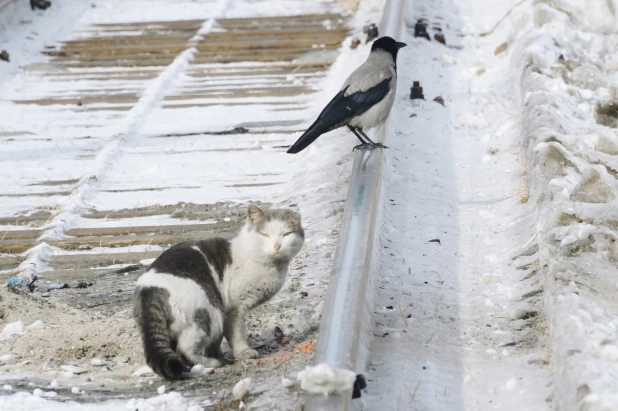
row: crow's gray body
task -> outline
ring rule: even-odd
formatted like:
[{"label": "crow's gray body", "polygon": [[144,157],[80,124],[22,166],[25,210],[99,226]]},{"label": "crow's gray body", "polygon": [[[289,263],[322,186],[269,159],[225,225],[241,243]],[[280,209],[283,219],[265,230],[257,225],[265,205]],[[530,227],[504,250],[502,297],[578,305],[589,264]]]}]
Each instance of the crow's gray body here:
[{"label": "crow's gray body", "polygon": [[395,62],[390,54],[382,51],[372,52],[366,62],[354,71],[347,79],[342,89],[348,87],[344,95],[349,95],[358,92],[366,92],[379,84],[386,79],[390,79],[388,91],[379,102],[360,115],[352,118],[348,124],[353,127],[357,127],[363,130],[368,130],[376,127],[384,123],[388,117],[392,108],[396,94],[397,78],[396,67]]},{"label": "crow's gray body", "polygon": [[297,153],[301,151],[323,134],[340,127],[347,126],[361,141],[361,146],[384,147],[380,144],[374,143],[364,134],[363,130],[368,130],[383,124],[387,119],[394,103],[397,82],[396,65],[397,50],[406,44],[398,43],[389,37],[383,37],[375,42],[367,60],[348,76],[340,91],[321,112],[317,119],[289,149],[287,153]]}]

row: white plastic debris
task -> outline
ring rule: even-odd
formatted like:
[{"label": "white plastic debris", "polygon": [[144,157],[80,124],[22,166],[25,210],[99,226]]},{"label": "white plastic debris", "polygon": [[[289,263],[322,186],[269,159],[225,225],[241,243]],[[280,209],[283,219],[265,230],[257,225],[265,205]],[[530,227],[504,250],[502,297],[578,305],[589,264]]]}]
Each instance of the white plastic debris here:
[{"label": "white plastic debris", "polygon": [[91,365],[96,366],[104,366],[112,364],[108,361],[99,357],[96,357],[91,360]]},{"label": "white plastic debris", "polygon": [[61,368],[63,371],[70,372],[77,375],[82,374],[88,372],[88,370],[74,365],[62,365]]},{"label": "white plastic debris", "polygon": [[81,391],[79,387],[72,387],[71,392],[74,394],[80,394],[81,392]]},{"label": "white plastic debris", "polygon": [[5,337],[9,337],[15,335],[24,333],[25,329],[24,322],[20,320],[15,322],[7,324],[7,325],[3,328],[2,333]]},{"label": "white plastic debris", "polygon": [[204,366],[201,364],[197,364],[192,367],[192,368],[190,372],[195,375],[202,375],[209,374],[212,372],[213,368],[208,368]]},{"label": "white plastic debris", "polygon": [[154,374],[154,373],[150,367],[145,365],[141,367],[132,373],[132,376],[134,376],[138,377],[150,374]]},{"label": "white plastic debris", "polygon": [[252,382],[251,378],[245,378],[245,379],[238,381],[235,385],[232,390],[233,400],[240,400],[251,390],[252,386]]},{"label": "white plastic debris", "polygon": [[294,385],[294,381],[291,381],[293,380],[287,378],[283,378],[282,380],[282,384],[284,388],[286,388],[290,387]]},{"label": "white plastic debris", "polygon": [[166,387],[167,386],[163,385],[157,388],[157,392],[159,395],[163,395],[165,393]]},{"label": "white plastic debris", "polygon": [[356,376],[355,372],[345,369],[335,368],[326,363],[322,363],[312,367],[308,367],[297,374],[297,378],[300,382],[301,389],[314,394],[321,394],[328,396],[329,394],[338,393],[352,389]]}]

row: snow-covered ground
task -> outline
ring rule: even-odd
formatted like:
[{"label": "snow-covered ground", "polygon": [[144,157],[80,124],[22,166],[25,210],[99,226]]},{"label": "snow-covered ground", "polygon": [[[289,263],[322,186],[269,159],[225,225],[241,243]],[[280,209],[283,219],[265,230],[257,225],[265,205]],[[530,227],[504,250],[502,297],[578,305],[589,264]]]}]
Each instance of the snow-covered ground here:
[{"label": "snow-covered ground", "polygon": [[[409,46],[399,62],[402,84],[391,124],[383,200],[385,228],[381,235],[382,251],[375,316],[375,337],[365,405],[367,409],[594,410],[618,410],[616,357],[617,320],[614,205],[616,194],[616,134],[618,9],[615,1],[510,1],[490,3],[471,0],[436,1],[410,1],[406,17]],[[426,100],[408,101],[409,84],[420,80]],[[426,21],[432,41],[414,37],[414,26],[420,18]],[[443,33],[446,45],[434,40],[435,34]],[[605,107],[613,102],[602,117],[597,106]]]}]

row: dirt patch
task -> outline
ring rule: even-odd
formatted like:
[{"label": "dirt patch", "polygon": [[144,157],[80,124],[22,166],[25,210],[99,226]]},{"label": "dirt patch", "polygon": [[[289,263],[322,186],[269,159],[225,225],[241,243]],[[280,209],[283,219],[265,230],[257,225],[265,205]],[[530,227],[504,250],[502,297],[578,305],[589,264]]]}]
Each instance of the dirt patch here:
[{"label": "dirt patch", "polygon": [[614,128],[618,128],[618,101],[613,101],[606,103],[601,103],[597,104],[596,109],[596,119],[599,124]]}]

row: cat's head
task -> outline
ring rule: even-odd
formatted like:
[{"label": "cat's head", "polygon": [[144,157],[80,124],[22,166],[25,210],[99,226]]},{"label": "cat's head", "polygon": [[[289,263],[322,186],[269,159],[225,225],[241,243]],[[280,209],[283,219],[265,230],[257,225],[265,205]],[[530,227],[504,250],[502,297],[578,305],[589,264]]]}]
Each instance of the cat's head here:
[{"label": "cat's head", "polygon": [[248,208],[247,215],[247,220],[248,230],[253,240],[255,246],[258,247],[262,254],[266,256],[271,257],[275,260],[291,260],[300,250],[304,242],[304,231],[301,224],[301,218],[300,214],[288,209],[262,209],[252,203]]}]

